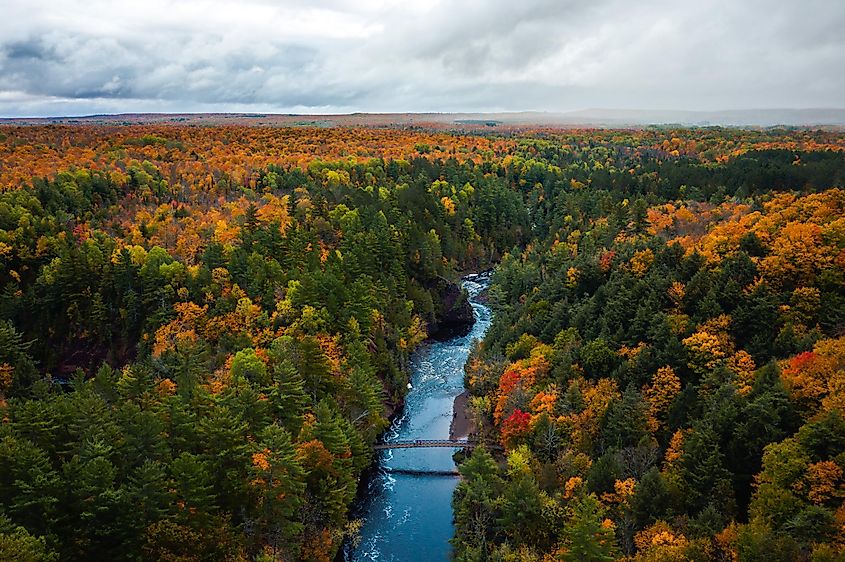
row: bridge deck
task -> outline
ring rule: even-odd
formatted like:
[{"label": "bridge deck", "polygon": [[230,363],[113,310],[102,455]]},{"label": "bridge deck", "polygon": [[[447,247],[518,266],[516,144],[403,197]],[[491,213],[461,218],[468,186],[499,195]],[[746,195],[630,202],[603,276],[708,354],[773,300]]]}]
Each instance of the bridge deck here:
[{"label": "bridge deck", "polygon": [[379,450],[417,448],[466,448],[470,449],[479,446],[483,446],[492,450],[502,450],[503,448],[498,445],[466,440],[447,440],[412,440],[385,442],[374,445],[374,449]]},{"label": "bridge deck", "polygon": [[413,469],[395,468],[385,467],[381,469],[388,474],[396,474],[414,476],[420,476],[424,477],[429,476],[460,476],[460,472],[456,470],[437,470]]}]

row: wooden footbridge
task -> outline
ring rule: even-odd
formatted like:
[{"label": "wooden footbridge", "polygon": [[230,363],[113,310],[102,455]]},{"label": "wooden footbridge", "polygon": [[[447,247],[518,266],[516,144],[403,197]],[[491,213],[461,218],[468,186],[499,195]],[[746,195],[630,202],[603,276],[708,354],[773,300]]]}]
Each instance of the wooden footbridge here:
[{"label": "wooden footbridge", "polygon": [[401,440],[379,443],[373,446],[375,450],[401,449],[418,448],[453,448],[472,449],[479,446],[483,446],[489,450],[503,450],[503,446],[474,440],[452,440],[448,439],[442,440],[419,440]]}]

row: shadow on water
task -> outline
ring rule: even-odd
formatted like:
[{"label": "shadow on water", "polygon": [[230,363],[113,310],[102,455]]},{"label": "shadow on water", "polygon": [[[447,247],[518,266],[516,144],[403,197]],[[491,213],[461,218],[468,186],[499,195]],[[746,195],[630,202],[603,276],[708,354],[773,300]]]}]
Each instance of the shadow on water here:
[{"label": "shadow on water", "polygon": [[[346,545],[343,552],[346,562],[378,561],[383,562],[402,562],[448,560],[451,550],[449,542],[454,533],[451,497],[458,480],[452,456],[455,450],[447,449],[397,449],[378,452],[378,467],[368,481],[364,498],[355,510],[355,515],[363,520],[359,545]],[[406,398],[403,415],[395,420],[384,436],[384,440],[448,439],[454,399],[463,391],[463,368],[473,341],[482,338],[491,322],[491,310],[475,298],[489,285],[489,276],[483,275],[466,277],[462,284],[468,290],[476,321],[468,335],[440,342],[430,342],[415,353],[411,362],[411,389]]]}]

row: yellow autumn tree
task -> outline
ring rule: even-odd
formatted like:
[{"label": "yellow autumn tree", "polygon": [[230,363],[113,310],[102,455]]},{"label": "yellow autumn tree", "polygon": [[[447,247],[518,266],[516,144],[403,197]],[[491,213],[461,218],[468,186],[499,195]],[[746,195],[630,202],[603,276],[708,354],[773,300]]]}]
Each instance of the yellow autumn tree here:
[{"label": "yellow autumn tree", "polygon": [[688,365],[694,371],[700,375],[704,375],[709,372],[724,364],[729,357],[734,353],[734,344],[728,332],[730,325],[730,317],[726,315],[719,315],[700,326],[699,330],[683,340],[683,345],[687,348],[690,357]]},{"label": "yellow autumn tree", "polygon": [[822,229],[819,225],[812,223],[790,222],[783,227],[776,235],[771,245],[773,251],[771,255],[762,260],[760,266],[766,277],[779,286],[791,284],[802,285],[812,285],[818,273],[831,264],[836,253],[824,243],[822,236]]},{"label": "yellow autumn tree", "polygon": [[649,248],[636,252],[630,261],[631,271],[638,277],[642,277],[647,273],[654,261],[654,255],[651,249]]},{"label": "yellow autumn tree", "polygon": [[739,350],[727,360],[728,368],[737,376],[734,382],[740,394],[744,395],[749,393],[753,387],[756,365],[751,355],[743,350]]},{"label": "yellow autumn tree", "polygon": [[845,480],[843,480],[843,469],[835,462],[831,460],[825,460],[811,464],[807,467],[806,478],[808,486],[808,499],[815,504],[820,505],[832,499],[840,500],[845,499]]},{"label": "yellow autumn tree", "polygon": [[652,378],[651,382],[643,387],[643,394],[649,405],[649,428],[654,432],[665,425],[665,418],[671,405],[681,390],[681,381],[672,368],[668,366],[664,366],[659,369]]},{"label": "yellow autumn tree", "polygon": [[175,303],[173,309],[176,313],[176,318],[160,327],[155,334],[152,351],[153,357],[159,357],[168,350],[175,349],[186,344],[196,342],[198,338],[197,332],[206,317],[207,306],[199,306],[191,302]]},{"label": "yellow autumn tree", "polygon": [[637,554],[634,560],[638,562],[665,561],[684,561],[688,560],[685,554],[685,550],[689,542],[683,534],[675,531],[664,521],[658,521],[644,530],[637,533],[634,538],[634,543],[637,549]]}]

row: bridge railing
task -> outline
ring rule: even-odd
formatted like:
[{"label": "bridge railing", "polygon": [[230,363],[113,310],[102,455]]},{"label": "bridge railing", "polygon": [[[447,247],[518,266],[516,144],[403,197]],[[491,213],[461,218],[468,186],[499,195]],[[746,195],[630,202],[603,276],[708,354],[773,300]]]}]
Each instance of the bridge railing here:
[{"label": "bridge railing", "polygon": [[400,440],[388,442],[382,442],[374,445],[374,449],[379,450],[410,448],[434,448],[438,447],[445,448],[474,448],[479,446],[483,446],[492,450],[502,450],[501,446],[496,444],[473,440],[454,440],[444,439],[438,440],[419,439],[415,440]]}]

